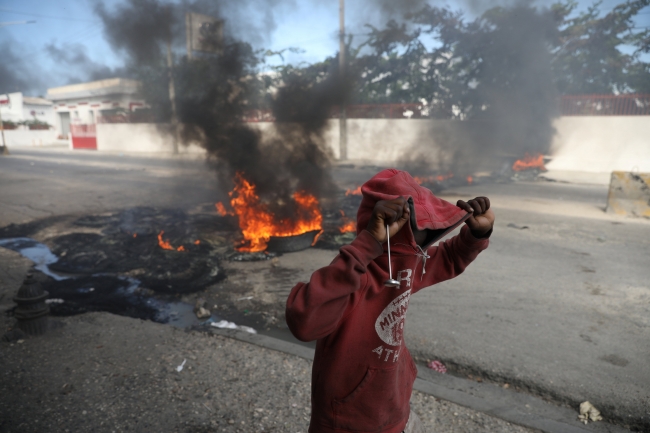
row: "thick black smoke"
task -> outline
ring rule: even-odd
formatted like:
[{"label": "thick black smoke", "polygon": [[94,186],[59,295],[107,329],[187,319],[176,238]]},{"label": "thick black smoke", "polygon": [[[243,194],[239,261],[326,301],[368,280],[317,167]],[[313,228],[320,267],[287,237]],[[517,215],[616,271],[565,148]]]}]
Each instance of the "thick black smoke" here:
[{"label": "thick black smoke", "polygon": [[33,67],[31,67],[24,57],[20,55],[16,49],[17,43],[9,39],[0,40],[0,72],[0,94],[16,92],[25,92],[27,93],[39,91],[42,87],[42,79],[33,73]]},{"label": "thick black smoke", "polygon": [[[225,36],[220,54],[197,54],[190,60],[183,54],[175,56],[174,76],[178,117],[185,143],[198,142],[207,149],[211,162],[217,167],[220,183],[227,192],[231,187],[233,178],[238,172],[255,184],[261,197],[279,216],[292,215],[292,194],[297,191],[305,191],[321,198],[333,190],[329,172],[330,156],[325,149],[322,134],[333,105],[339,103],[342,93],[336,71],[324,71],[317,80],[308,80],[299,72],[287,73],[279,89],[268,89],[269,80],[260,73],[261,55],[249,44],[232,35],[253,34],[249,39],[263,36],[274,27],[272,10],[279,2],[248,1],[186,2],[181,5],[171,5],[152,0],[130,0],[113,10],[97,5],[97,12],[103,21],[107,38],[116,49],[125,53],[129,63],[142,80],[145,96],[160,120],[169,121],[171,112],[168,100],[168,71],[165,61],[165,52],[168,41],[175,47],[184,47],[184,13],[190,11],[225,19]],[[265,132],[263,141],[261,131],[242,120],[252,109],[270,107],[277,120],[272,130]],[[268,27],[264,32],[258,28],[246,29],[242,21],[233,20],[252,7],[260,9]]]},{"label": "thick black smoke", "polygon": [[123,68],[111,68],[105,65],[92,60],[87,54],[84,46],[80,44],[66,44],[59,46],[53,43],[45,45],[45,50],[55,63],[58,69],[63,71],[67,71],[67,79],[69,84],[75,84],[80,82],[106,79],[118,77],[128,78],[130,73]]}]

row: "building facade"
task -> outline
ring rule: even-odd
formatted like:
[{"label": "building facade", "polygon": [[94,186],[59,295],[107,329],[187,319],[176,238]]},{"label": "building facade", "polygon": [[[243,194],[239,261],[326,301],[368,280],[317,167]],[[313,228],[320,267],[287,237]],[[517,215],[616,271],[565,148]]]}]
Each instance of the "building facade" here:
[{"label": "building facade", "polygon": [[53,102],[56,115],[56,126],[64,136],[71,135],[72,148],[96,149],[96,130],[95,125],[104,117],[109,117],[124,113],[129,113],[145,107],[144,101],[139,94],[140,83],[135,80],[120,78],[113,78],[104,80],[70,85],[48,89],[47,97]]}]

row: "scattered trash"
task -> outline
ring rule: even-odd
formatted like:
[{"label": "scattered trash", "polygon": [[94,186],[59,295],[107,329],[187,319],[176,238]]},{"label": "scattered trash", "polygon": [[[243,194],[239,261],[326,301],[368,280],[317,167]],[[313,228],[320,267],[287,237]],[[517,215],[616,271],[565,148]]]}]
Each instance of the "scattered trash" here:
[{"label": "scattered trash", "polygon": [[236,325],[235,323],[224,320],[219,321],[221,322],[214,322],[210,323],[211,326],[223,329],[238,329],[249,333],[256,334],[256,330],[250,327],[241,325]]},{"label": "scattered trash", "polygon": [[236,299],[236,301],[249,300],[253,299],[253,296],[245,296],[247,297],[243,297]]},{"label": "scattered trash", "polygon": [[223,329],[237,329],[237,325],[235,323],[224,320],[222,320],[218,322],[213,322],[212,321],[211,326]]},{"label": "scattered trash", "polygon": [[184,366],[186,363],[186,359],[184,359],[182,363],[177,367],[176,366],[176,371],[179,372],[181,372],[183,370]]},{"label": "scattered trash", "polygon": [[433,361],[432,361],[427,364],[427,367],[433,370],[443,374],[447,372],[447,370],[443,363],[437,360]]},{"label": "scattered trash", "polygon": [[195,313],[197,317],[197,318],[201,319],[206,318],[211,316],[211,312],[208,310],[202,307],[200,307]]},{"label": "scattered trash", "polygon": [[508,227],[518,229],[520,230],[527,229],[530,227],[523,225],[525,226],[521,226],[517,224],[513,223],[510,223],[506,226]]},{"label": "scattered trash", "polygon": [[64,300],[59,298],[53,298],[51,299],[46,299],[45,302],[46,304],[50,304],[54,303],[56,304],[60,304],[64,303]]},{"label": "scattered trash", "polygon": [[585,424],[587,424],[590,420],[593,422],[602,420],[600,413],[589,401],[586,401],[582,403],[581,402],[579,411],[580,413],[579,420]]}]

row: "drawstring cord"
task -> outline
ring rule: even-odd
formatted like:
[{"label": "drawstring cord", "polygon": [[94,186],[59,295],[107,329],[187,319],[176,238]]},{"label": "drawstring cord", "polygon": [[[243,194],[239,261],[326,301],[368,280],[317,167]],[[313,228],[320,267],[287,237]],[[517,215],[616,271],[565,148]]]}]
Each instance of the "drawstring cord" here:
[{"label": "drawstring cord", "polygon": [[421,258],[423,262],[423,267],[421,275],[421,281],[423,277],[423,276],[426,272],[426,262],[430,257],[418,244],[416,249],[412,247],[414,246],[401,243],[395,244],[396,245],[402,245],[407,247],[411,247],[414,251],[417,257]]}]

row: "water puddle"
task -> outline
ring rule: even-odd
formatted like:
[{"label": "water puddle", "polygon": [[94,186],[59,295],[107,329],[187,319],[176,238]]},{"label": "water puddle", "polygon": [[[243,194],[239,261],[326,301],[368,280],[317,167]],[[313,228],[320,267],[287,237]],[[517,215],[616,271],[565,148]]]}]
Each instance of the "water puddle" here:
[{"label": "water puddle", "polygon": [[10,238],[6,239],[0,239],[0,246],[19,253],[24,257],[35,263],[35,269],[53,278],[58,281],[68,278],[50,270],[49,265],[58,261],[58,259],[50,250],[46,245],[39,243],[32,239],[28,238]]},{"label": "water puddle", "polygon": [[53,279],[43,284],[43,289],[49,291],[51,314],[65,316],[79,314],[91,311],[104,311],[120,315],[150,320],[160,323],[165,323],[181,329],[210,322],[218,322],[223,319],[213,313],[210,318],[198,319],[193,310],[193,306],[187,303],[162,300],[142,293],[139,280],[133,278],[101,273],[86,275],[65,274],[52,270],[49,266],[57,262],[58,258],[47,246],[32,239],[23,237],[17,238],[0,239],[0,246],[19,253],[34,263],[34,268]]}]

